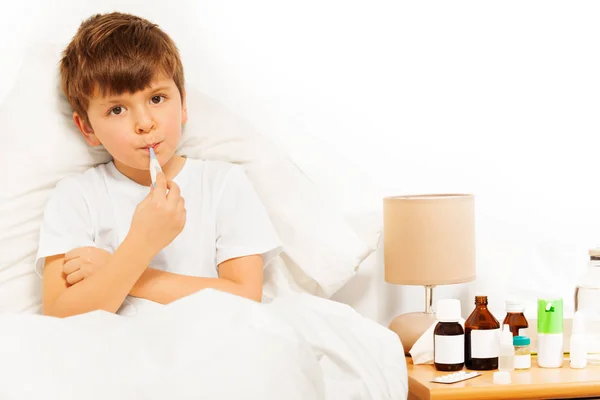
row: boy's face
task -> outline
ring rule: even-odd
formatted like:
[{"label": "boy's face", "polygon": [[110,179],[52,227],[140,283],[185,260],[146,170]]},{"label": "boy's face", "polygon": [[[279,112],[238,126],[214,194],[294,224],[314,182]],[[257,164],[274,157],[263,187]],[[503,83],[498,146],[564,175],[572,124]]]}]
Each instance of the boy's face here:
[{"label": "boy's face", "polygon": [[74,120],[88,143],[93,146],[102,144],[113,157],[116,167],[125,175],[138,182],[149,180],[149,147],[153,147],[161,166],[168,165],[176,150],[180,140],[182,126],[187,120],[187,113],[185,101],[181,96],[177,87],[172,79],[158,76],[151,83],[149,88],[133,93],[128,92],[115,96],[94,96],[90,99],[87,112],[90,125],[86,124],[81,116],[74,114]]}]

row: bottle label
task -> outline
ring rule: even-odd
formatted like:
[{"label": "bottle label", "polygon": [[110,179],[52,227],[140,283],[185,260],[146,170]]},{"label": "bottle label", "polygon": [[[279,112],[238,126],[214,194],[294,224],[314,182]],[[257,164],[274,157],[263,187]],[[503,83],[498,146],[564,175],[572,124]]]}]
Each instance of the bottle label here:
[{"label": "bottle label", "polygon": [[514,360],[514,368],[517,369],[527,369],[531,367],[531,358],[530,354],[526,354],[528,355],[515,355]]},{"label": "bottle label", "polygon": [[493,358],[499,356],[499,329],[479,330],[471,330],[471,358]]},{"label": "bottle label", "polygon": [[464,335],[454,335],[450,336],[434,335],[434,362],[442,364],[459,364],[464,362]]}]

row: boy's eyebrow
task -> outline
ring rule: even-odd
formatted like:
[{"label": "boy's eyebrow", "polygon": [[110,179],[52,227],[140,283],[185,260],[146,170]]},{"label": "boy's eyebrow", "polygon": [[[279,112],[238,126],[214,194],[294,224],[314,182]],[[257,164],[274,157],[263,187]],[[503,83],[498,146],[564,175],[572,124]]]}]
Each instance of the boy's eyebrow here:
[{"label": "boy's eyebrow", "polygon": [[[102,106],[105,106],[122,103],[123,101],[122,97],[120,96],[116,96],[114,97],[109,98],[104,102],[99,104]],[[154,93],[156,92],[169,90],[172,87],[169,85],[165,85],[155,88],[150,87],[150,92]]]},{"label": "boy's eyebrow", "polygon": [[151,88],[152,90],[152,92],[165,91],[169,89],[170,89],[171,86],[167,85],[163,85],[165,86],[160,86],[156,88]]},{"label": "boy's eyebrow", "polygon": [[122,99],[120,98],[116,98],[114,99],[105,101],[107,102],[100,103],[101,106],[105,106],[115,104],[121,103],[122,101]]}]

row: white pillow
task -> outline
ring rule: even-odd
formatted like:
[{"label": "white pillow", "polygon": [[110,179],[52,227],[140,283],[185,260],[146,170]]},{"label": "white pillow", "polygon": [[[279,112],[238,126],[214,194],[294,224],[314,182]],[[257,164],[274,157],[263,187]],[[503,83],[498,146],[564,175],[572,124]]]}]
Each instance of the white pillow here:
[{"label": "white pillow", "polygon": [[[1,147],[0,158],[3,186],[0,207],[0,312],[31,312],[39,310],[41,294],[40,283],[33,266],[44,207],[52,189],[61,178],[110,160],[110,156],[102,148],[92,149],[86,145],[73,124],[69,105],[61,94],[57,65],[62,48],[54,45],[39,43],[30,49],[13,88],[0,107]],[[270,265],[266,272],[266,294],[273,297],[283,290],[302,290],[329,298],[353,277],[359,264],[374,250],[362,240],[341,213],[321,195],[317,188],[284,154],[244,122],[215,101],[187,87],[189,117],[178,153],[193,158],[220,160],[242,164],[266,207],[283,244],[281,258]]]}]

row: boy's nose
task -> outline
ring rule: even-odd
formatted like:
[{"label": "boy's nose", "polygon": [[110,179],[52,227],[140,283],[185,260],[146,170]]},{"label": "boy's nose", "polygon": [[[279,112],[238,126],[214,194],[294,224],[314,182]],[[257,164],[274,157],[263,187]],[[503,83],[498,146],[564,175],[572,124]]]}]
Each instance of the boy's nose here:
[{"label": "boy's nose", "polygon": [[150,115],[148,114],[139,114],[137,119],[136,122],[136,128],[135,126],[136,133],[141,134],[147,133],[153,130],[155,126],[154,121]]}]

